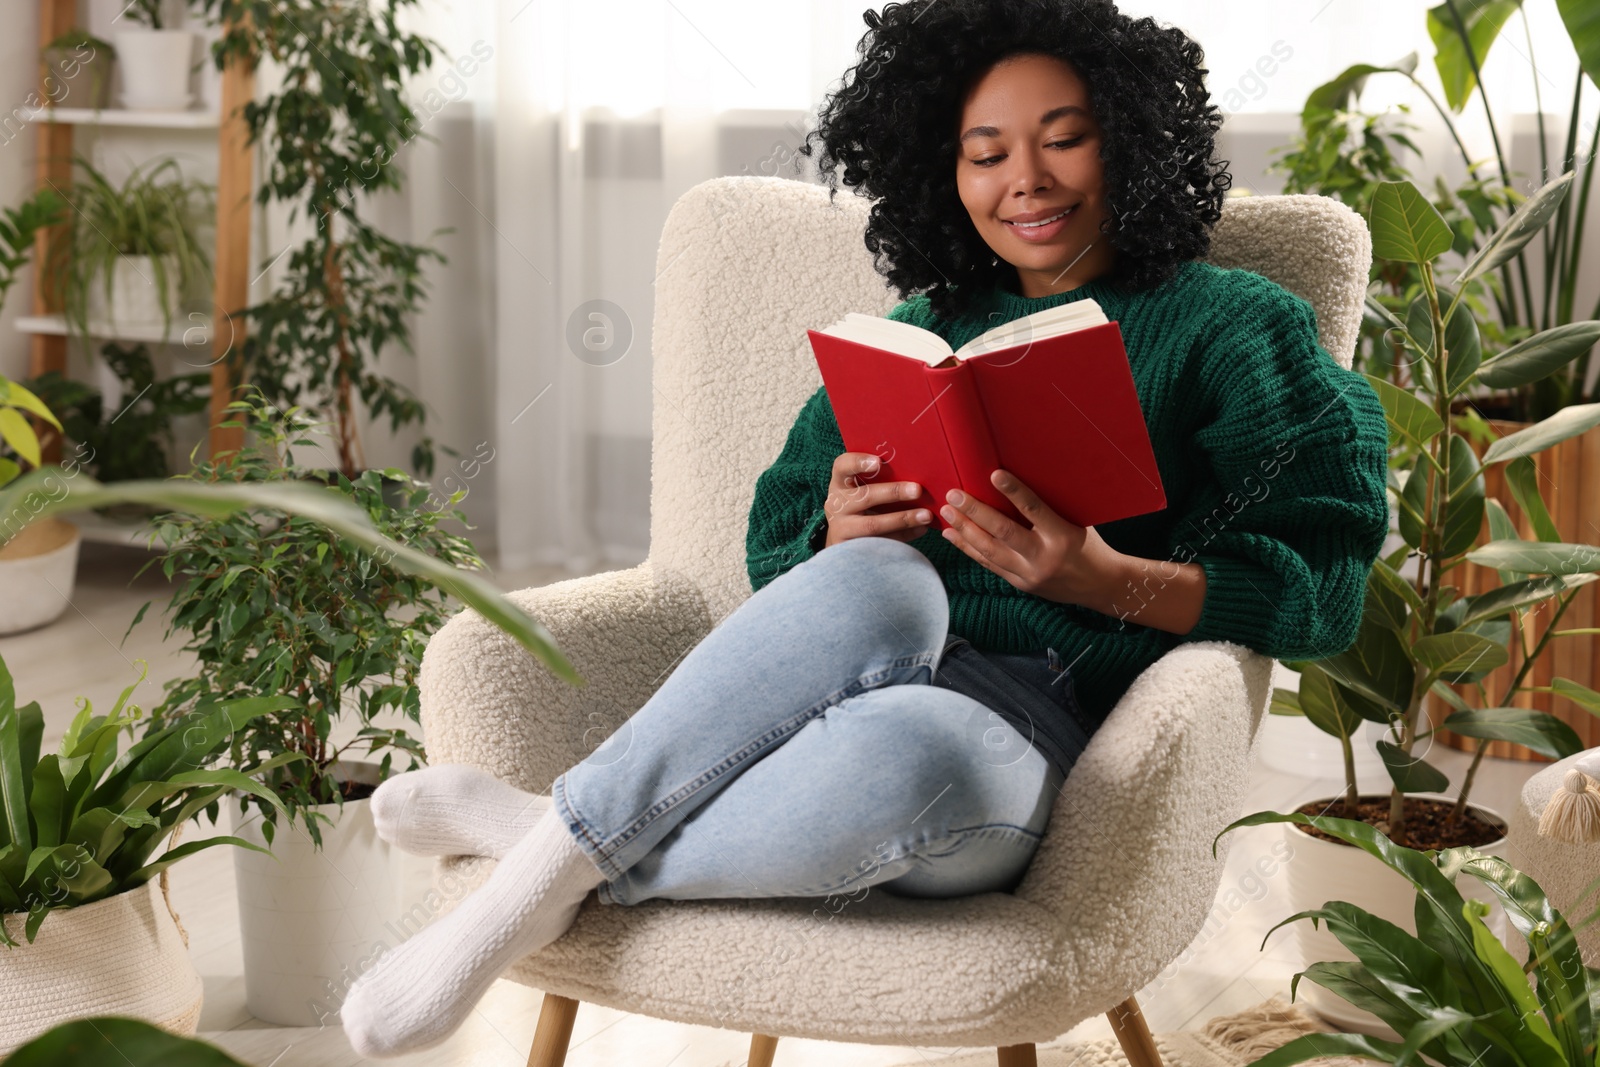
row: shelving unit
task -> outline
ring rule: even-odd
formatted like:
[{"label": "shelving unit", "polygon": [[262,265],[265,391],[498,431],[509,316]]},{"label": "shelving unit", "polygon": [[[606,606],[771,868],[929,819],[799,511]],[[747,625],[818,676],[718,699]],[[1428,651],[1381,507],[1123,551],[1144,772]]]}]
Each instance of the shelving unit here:
[{"label": "shelving unit", "polygon": [[[202,324],[175,318],[170,336],[163,337],[162,327],[113,329],[101,323],[90,331],[96,338],[205,346],[205,359],[190,357],[189,362],[212,368],[211,406],[207,439],[209,454],[240,445],[238,431],[217,426],[237,387],[224,357],[243,341],[244,323],[236,313],[247,305],[249,282],[249,231],[252,201],[251,150],[241,109],[254,95],[254,71],[240,63],[230,62],[219,78],[219,107],[186,111],[140,111],[115,108],[29,108],[20,114],[35,126],[37,143],[36,185],[54,186],[70,197],[75,127],[85,126],[132,131],[215,131],[217,155],[215,241],[213,260],[212,321]],[[68,373],[68,329],[62,313],[62,299],[45,271],[36,269],[32,315],[19,318],[16,328],[30,335],[30,374]],[[40,49],[77,24],[79,0],[40,0]],[[82,524],[85,537],[134,544],[127,531],[104,519]],[[35,247],[34,264],[49,263],[53,246],[65,236],[61,226],[41,233]],[[47,463],[61,460],[60,442],[55,440],[46,456]],[[41,70],[41,99],[50,99]]]}]

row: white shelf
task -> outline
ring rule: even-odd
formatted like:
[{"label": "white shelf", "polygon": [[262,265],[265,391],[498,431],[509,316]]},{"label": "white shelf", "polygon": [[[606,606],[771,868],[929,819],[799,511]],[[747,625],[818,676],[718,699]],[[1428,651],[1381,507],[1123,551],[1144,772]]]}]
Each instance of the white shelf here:
[{"label": "white shelf", "polygon": [[149,111],[120,108],[93,109],[83,108],[22,108],[21,113],[25,121],[64,124],[185,129],[216,128],[219,124],[219,113],[200,110],[165,111]]},{"label": "white shelf", "polygon": [[[154,343],[185,344],[209,344],[212,336],[210,323],[196,325],[179,314],[173,318],[169,332],[164,333],[161,324],[143,326],[135,325],[116,327],[109,323],[89,323],[89,335],[96,338]],[[16,321],[16,328],[23,333],[69,335],[68,325],[63,315],[41,316],[21,316]]]}]

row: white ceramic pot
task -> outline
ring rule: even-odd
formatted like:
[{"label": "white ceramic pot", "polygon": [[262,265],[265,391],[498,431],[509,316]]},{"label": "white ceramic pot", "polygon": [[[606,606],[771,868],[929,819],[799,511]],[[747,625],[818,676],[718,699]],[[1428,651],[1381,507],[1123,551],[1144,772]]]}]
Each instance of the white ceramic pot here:
[{"label": "white ceramic pot", "polygon": [[[229,806],[234,835],[272,850],[272,857],[242,847],[234,850],[244,958],[247,1009],[258,1019],[275,1025],[306,1027],[332,1024],[354,979],[379,956],[421,927],[401,919],[407,883],[403,861],[376,832],[368,798],[313,807],[333,821],[331,826],[318,821],[324,847],[317,851],[299,816],[292,825],[280,814],[270,847],[261,832],[262,818],[254,804],[242,819],[235,799]],[[339,762],[332,768],[336,779],[377,784],[381,767],[375,762]]]},{"label": "white ceramic pot", "polygon": [[[1418,891],[1413,884],[1364,850],[1341,842],[1327,841],[1305,833],[1295,824],[1279,824],[1292,845],[1294,858],[1288,863],[1289,915],[1323,906],[1327,901],[1347,901],[1415,935],[1413,912]],[[1306,978],[1298,984],[1296,1002],[1302,1001],[1338,1028],[1395,1041],[1403,1040],[1379,1019]],[[1319,961],[1352,961],[1356,959],[1319,920],[1315,930],[1309,917],[1288,924],[1294,929],[1303,967]],[[1463,897],[1484,901],[1491,906],[1484,923],[1519,960],[1526,956],[1525,947],[1519,952],[1520,937],[1510,930],[1502,906],[1479,879],[1463,873],[1455,881]],[[1502,828],[1501,837],[1477,849],[1484,854],[1507,858],[1506,818],[1498,811],[1468,801],[1468,811]],[[1314,802],[1330,816],[1340,816],[1333,796]],[[1455,800],[1442,793],[1407,793],[1408,799]]]},{"label": "white ceramic pot", "polygon": [[152,256],[123,255],[117,259],[112,267],[110,299],[108,304],[104,277],[97,275],[90,283],[87,296],[87,310],[90,323],[105,323],[117,328],[160,328],[167,322],[182,330],[177,316],[180,282],[177,261],[172,257],[163,257],[163,268],[166,285],[166,300],[162,301]]},{"label": "white ceramic pot", "polygon": [[60,518],[48,517],[31,522],[0,548],[0,608],[0,634],[11,634],[48,624],[63,614],[73,594],[81,537],[77,526]]},{"label": "white ceramic pot", "polygon": [[0,1057],[66,1020],[101,1015],[122,1015],[143,1019],[181,1037],[195,1035],[203,1002],[203,983],[187,952],[187,937],[164,895],[164,875],[137,888],[84,905],[54,910],[44,918],[31,944],[24,939],[25,913],[0,914],[17,947],[0,949]]},{"label": "white ceramic pot", "polygon": [[138,29],[120,31],[116,35],[117,68],[121,71],[123,86],[121,97],[122,105],[129,110],[186,110],[194,97],[189,89],[194,36],[192,31],[180,29]]}]

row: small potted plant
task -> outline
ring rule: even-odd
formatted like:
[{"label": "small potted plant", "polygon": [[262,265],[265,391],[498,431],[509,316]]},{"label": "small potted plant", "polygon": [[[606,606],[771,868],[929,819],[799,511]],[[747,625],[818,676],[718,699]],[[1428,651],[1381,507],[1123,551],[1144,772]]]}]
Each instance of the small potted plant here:
[{"label": "small potted plant", "polygon": [[[1600,972],[1585,965],[1572,928],[1535,881],[1503,859],[1466,847],[1420,851],[1396,845],[1364,821],[1297,814],[1294,818],[1369,854],[1408,887],[1415,928],[1410,931],[1347,901],[1335,898],[1287,917],[1271,929],[1302,919],[1323,923],[1351,957],[1350,961],[1317,959],[1292,977],[1291,1001],[1303,977],[1383,1023],[1383,1033],[1320,1033],[1296,1038],[1246,1066],[1282,1067],[1330,1056],[1352,1056],[1403,1065],[1413,1060],[1451,1067],[1592,1067],[1596,1058]],[[1522,941],[1517,959],[1485,926],[1486,903],[1464,897],[1458,885],[1465,874],[1497,898]]]},{"label": "small potted plant", "polygon": [[[146,736],[119,756],[118,735],[134,726],[142,712],[127,701],[139,681],[125,688],[109,714],[95,715],[85,699],[54,753],[40,754],[45,719],[37,701],[18,707],[9,670],[0,658],[0,854],[0,1003],[0,1054],[66,1019],[104,1012],[142,1018],[180,1033],[195,1033],[202,999],[201,981],[187,955],[187,939],[166,897],[166,869],[184,857],[219,843],[260,848],[236,837],[217,836],[174,847],[183,824],[229,790],[246,791],[273,805],[280,802],[252,776],[305,757],[287,752],[245,769],[211,765],[227,752],[231,737],[255,718],[292,706],[293,698],[277,696],[210,703]],[[169,835],[169,848],[156,860],[152,855]]]},{"label": "small potted plant", "polygon": [[123,78],[121,102],[129,110],[184,110],[190,106],[194,95],[190,89],[190,76],[193,70],[194,33],[188,29],[173,28],[164,16],[164,0],[131,0],[121,11],[121,21],[134,24],[116,31],[116,47]]},{"label": "small potted plant", "polygon": [[79,107],[98,110],[110,106],[115,50],[110,43],[76,27],[58,36],[40,50],[46,93],[52,107]]},{"label": "small potted plant", "polygon": [[92,336],[123,336],[125,331],[161,329],[163,338],[169,334],[181,300],[209,284],[210,263],[199,231],[211,208],[214,186],[184,177],[175,157],[163,157],[135,166],[119,186],[80,155],[76,160],[78,175],[71,192],[74,209],[69,219],[69,234],[52,266],[61,286],[65,316],[86,345]]},{"label": "small potted plant", "polygon": [[[295,696],[296,708],[252,723],[233,740],[240,760],[293,750],[306,760],[276,770],[265,780],[292,820],[300,815],[305,833],[279,833],[275,809],[242,796],[233,829],[241,836],[271,846],[276,860],[237,861],[247,1002],[254,1017],[281,1025],[316,1026],[327,1020],[317,1014],[327,979],[357,966],[402,917],[389,847],[376,833],[367,799],[389,772],[395,751],[410,756],[408,769],[419,766],[423,746],[402,727],[385,727],[374,720],[388,712],[416,722],[420,714],[416,676],[426,641],[450,616],[446,590],[399,569],[390,557],[335,537],[316,524],[266,507],[218,517],[159,517],[152,535],[167,551],[149,562],[180,583],[167,605],[168,634],[183,633],[199,664],[193,674],[172,682],[152,721],[186,713],[199,702],[267,693]],[[307,482],[355,503],[380,532],[453,568],[482,569],[482,560],[466,538],[439,528],[460,512],[425,506],[431,489],[397,469],[368,470],[355,479],[297,463],[295,449],[313,446],[310,436],[320,427],[297,408],[279,409],[252,397],[228,408],[253,437],[242,450],[200,464],[182,480],[263,485]],[[348,745],[330,743],[332,723],[348,713],[358,716],[362,727]]]},{"label": "small potted plant", "polygon": [[[1473,415],[1453,411],[1452,399],[1479,383],[1500,387],[1536,380],[1600,341],[1600,322],[1574,323],[1539,333],[1488,358],[1482,357],[1476,323],[1459,295],[1471,281],[1516,254],[1553,217],[1572,183],[1570,173],[1543,187],[1465,263],[1446,290],[1435,275],[1432,262],[1453,246],[1453,233],[1440,213],[1407,181],[1379,184],[1369,213],[1375,255],[1420,266],[1425,288],[1403,321],[1391,315],[1389,333],[1412,357],[1413,390],[1368,374],[1389,419],[1392,448],[1390,482],[1403,544],[1369,571],[1363,619],[1353,647],[1326,660],[1291,664],[1302,672],[1298,694],[1276,693],[1343,745],[1347,770],[1343,795],[1312,799],[1292,813],[1260,812],[1233,823],[1300,822],[1288,888],[1296,906],[1309,906],[1335,893],[1403,927],[1410,921],[1410,888],[1302,818],[1330,811],[1370,824],[1398,845],[1435,849],[1468,846],[1493,854],[1505,850],[1506,818],[1468,799],[1474,776],[1490,740],[1512,740],[1559,760],[1585,747],[1570,726],[1548,713],[1512,704],[1558,630],[1550,626],[1530,648],[1504,692],[1480,693],[1482,707],[1469,707],[1451,686],[1478,686],[1508,659],[1507,643],[1531,611],[1550,610],[1556,619],[1600,567],[1600,547],[1559,543],[1542,501],[1530,457],[1600,423],[1600,404],[1570,406],[1531,428],[1495,440],[1479,456],[1462,431],[1473,428]],[[1367,721],[1385,724],[1393,737],[1376,743],[1393,783],[1388,795],[1359,796],[1351,760],[1351,737]],[[1416,749],[1441,728],[1477,739],[1477,750],[1456,797],[1443,794],[1450,781]],[[1523,510],[1533,516],[1542,540],[1522,541],[1500,503],[1485,496],[1483,468],[1503,463]],[[1312,1007],[1346,1030],[1370,1025],[1370,1019],[1318,990],[1306,996]],[[1464,559],[1497,569],[1501,585],[1467,596],[1457,584]],[[1340,959],[1338,942],[1313,926],[1297,931],[1306,959]],[[1600,695],[1557,678],[1567,694],[1600,710]],[[1477,545],[1485,523],[1491,540]]]}]

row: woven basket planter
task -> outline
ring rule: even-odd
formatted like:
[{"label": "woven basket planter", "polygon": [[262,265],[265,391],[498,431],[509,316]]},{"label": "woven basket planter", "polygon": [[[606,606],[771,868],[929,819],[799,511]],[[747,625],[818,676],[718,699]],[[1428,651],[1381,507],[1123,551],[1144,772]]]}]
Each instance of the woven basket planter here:
[{"label": "woven basket planter", "polygon": [[40,925],[31,945],[24,937],[26,913],[0,913],[0,920],[18,947],[0,949],[0,1057],[56,1025],[70,1019],[111,1014],[138,1017],[182,1037],[196,1034],[202,1005],[203,984],[187,953],[187,937],[166,897],[166,871],[137,888],[84,905],[53,910]]}]

